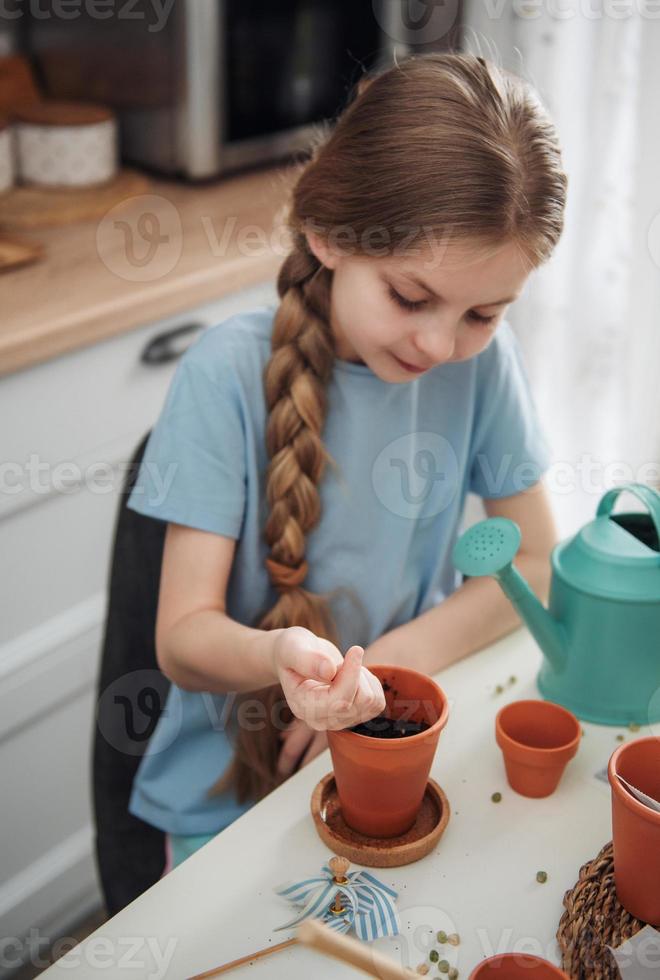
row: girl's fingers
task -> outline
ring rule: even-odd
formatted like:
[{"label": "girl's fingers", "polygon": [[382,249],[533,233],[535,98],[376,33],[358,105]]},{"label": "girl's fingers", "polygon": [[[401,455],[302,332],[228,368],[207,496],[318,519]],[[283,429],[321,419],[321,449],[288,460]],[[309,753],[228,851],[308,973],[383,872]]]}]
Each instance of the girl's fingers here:
[{"label": "girl's fingers", "polygon": [[360,683],[360,675],[362,671],[362,659],[364,652],[363,647],[353,646],[347,652],[341,670],[337,671],[337,675],[330,686],[329,710],[335,709],[341,711],[349,709],[355,699]]},{"label": "girl's fingers", "polygon": [[358,692],[355,702],[356,706],[362,707],[366,705],[370,705],[374,698],[374,692],[370,682],[366,668],[361,667],[360,674]]},{"label": "girl's fingers", "polygon": [[371,692],[377,707],[378,713],[384,712],[386,705],[386,700],[381,682],[378,677],[369,671],[368,668],[363,668],[363,672],[365,672],[370,686]]},{"label": "girl's fingers", "polygon": [[[362,663],[365,649],[355,644],[347,652],[333,681],[328,686],[310,677],[304,678],[300,673],[288,672],[294,685],[292,692],[284,690],[294,714],[316,732],[343,729],[375,717],[383,712],[386,703],[381,683]],[[328,647],[327,653],[341,658],[341,654],[329,641],[318,640]],[[291,764],[284,759],[282,765]]]},{"label": "girl's fingers", "polygon": [[281,748],[278,756],[277,769],[280,774],[287,776],[294,771],[298,762],[303,754],[308,748],[314,736],[314,732],[303,722],[295,718],[289,727],[282,733]]},{"label": "girl's fingers", "polygon": [[318,641],[312,645],[293,643],[287,647],[283,665],[300,678],[308,678],[327,683],[331,683],[337,672],[338,666],[328,652],[321,645]]},{"label": "girl's fingers", "polygon": [[380,694],[378,690],[379,682],[366,668],[362,667],[358,694],[353,704],[353,716],[352,724],[368,721],[380,714],[384,706],[384,700],[381,687]]}]

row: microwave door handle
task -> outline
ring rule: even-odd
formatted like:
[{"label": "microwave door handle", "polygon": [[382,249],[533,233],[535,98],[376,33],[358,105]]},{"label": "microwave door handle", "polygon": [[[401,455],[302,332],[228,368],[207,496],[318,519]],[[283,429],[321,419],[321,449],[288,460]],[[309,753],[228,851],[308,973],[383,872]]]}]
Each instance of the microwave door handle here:
[{"label": "microwave door handle", "polygon": [[189,177],[200,178],[216,174],[220,166],[220,151],[223,122],[221,111],[225,90],[223,46],[224,20],[224,0],[182,0],[176,5],[184,21],[177,23],[177,33],[182,39],[183,49],[181,61],[183,75],[178,95],[177,152],[181,168]]}]

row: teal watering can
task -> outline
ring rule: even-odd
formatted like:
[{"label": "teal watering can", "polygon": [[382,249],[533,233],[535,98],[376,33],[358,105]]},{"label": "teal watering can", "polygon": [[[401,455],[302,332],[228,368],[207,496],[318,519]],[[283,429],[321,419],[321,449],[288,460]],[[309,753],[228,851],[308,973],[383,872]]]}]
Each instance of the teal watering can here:
[{"label": "teal watering can", "polygon": [[[660,493],[649,486],[632,482],[609,490],[600,499],[595,518],[572,537],[555,545],[551,556],[552,574],[548,610],[544,607],[512,563],[521,543],[520,526],[506,518],[491,518],[474,524],[459,538],[453,550],[454,565],[468,577],[488,575],[495,577],[540,646],[545,657],[537,680],[542,697],[565,706],[582,719],[607,725],[650,724],[660,721]],[[648,512],[612,514],[616,499],[623,490],[633,494],[646,505]]]}]

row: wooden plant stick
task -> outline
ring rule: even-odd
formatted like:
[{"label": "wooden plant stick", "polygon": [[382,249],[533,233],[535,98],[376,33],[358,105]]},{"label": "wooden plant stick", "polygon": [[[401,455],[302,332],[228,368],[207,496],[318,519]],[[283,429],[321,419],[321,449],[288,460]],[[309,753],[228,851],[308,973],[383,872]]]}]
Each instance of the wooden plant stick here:
[{"label": "wooden plant stick", "polygon": [[204,980],[204,978],[216,977],[235,968],[249,963],[253,961],[267,956],[272,953],[282,950],[297,943],[298,939],[295,937],[273,946],[270,946],[246,956],[241,957],[223,965],[193,976],[188,980]]},{"label": "wooden plant stick", "polygon": [[[208,978],[218,976],[235,968],[289,947],[298,942],[297,936],[279,944],[265,948],[189,978],[189,980],[204,980]],[[344,884],[348,882],[347,873],[351,863],[343,857],[334,856],[328,861],[335,883]],[[338,893],[332,906],[337,913],[344,911]]]},{"label": "wooden plant stick", "polygon": [[[295,937],[276,945],[265,948],[189,978],[189,980],[203,980],[214,977],[301,942],[311,946],[324,953],[356,966],[365,972],[382,980],[408,980],[419,975],[412,971],[403,969],[390,960],[358,941],[335,933],[316,919],[306,919],[299,927]],[[335,884],[342,885],[348,882],[347,872],[351,864],[346,858],[335,856],[328,862]],[[338,892],[329,910],[337,915],[345,912]]]},{"label": "wooden plant stick", "polygon": [[414,971],[402,967],[364,943],[347,936],[336,933],[316,919],[306,919],[298,926],[297,937],[300,942],[328,955],[351,965],[380,980],[409,980],[420,976]]}]

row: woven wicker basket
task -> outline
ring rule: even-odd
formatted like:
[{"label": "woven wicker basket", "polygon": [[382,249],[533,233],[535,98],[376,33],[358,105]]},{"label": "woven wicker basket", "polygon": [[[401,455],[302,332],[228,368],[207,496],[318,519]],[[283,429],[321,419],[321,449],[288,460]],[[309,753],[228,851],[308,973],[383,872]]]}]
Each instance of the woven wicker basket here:
[{"label": "woven wicker basket", "polygon": [[615,948],[638,932],[645,924],[628,913],[617,900],[613,870],[613,848],[611,841],[604,846],[596,857],[581,867],[577,884],[565,894],[563,902],[565,909],[559,924],[557,938],[562,954],[562,967],[572,980],[620,980],[620,973],[608,946]]}]

